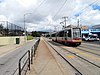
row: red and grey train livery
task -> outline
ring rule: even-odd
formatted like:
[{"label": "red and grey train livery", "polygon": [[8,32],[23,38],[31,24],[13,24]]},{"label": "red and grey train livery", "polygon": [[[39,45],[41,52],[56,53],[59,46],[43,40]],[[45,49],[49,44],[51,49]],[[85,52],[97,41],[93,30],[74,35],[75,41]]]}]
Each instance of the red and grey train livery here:
[{"label": "red and grey train livery", "polygon": [[71,28],[66,28],[63,30],[56,32],[55,32],[51,34],[52,40],[58,42],[62,43],[66,45],[70,45],[79,46],[81,43],[82,42],[81,37],[81,28],[75,27],[74,28],[70,27]]}]

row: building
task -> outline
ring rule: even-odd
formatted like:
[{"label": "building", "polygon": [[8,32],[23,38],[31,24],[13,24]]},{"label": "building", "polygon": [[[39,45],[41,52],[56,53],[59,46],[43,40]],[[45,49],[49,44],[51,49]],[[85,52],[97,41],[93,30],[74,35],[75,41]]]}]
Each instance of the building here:
[{"label": "building", "polygon": [[86,38],[90,33],[95,34],[97,34],[100,39],[100,24],[96,25],[94,25],[90,27],[88,26],[82,26],[82,37],[84,35]]},{"label": "building", "polygon": [[98,25],[96,25],[92,26],[91,32],[94,34],[97,34],[100,39],[100,24]]}]

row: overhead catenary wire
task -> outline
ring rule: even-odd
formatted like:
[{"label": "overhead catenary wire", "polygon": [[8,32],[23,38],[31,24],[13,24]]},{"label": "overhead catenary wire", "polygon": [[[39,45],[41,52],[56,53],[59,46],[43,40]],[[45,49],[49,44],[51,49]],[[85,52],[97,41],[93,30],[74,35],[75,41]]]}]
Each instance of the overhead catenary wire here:
[{"label": "overhead catenary wire", "polygon": [[[66,8],[64,7],[68,0],[65,0],[61,6],[57,11],[56,9],[56,12],[52,18],[53,19],[57,18],[56,17],[60,12],[63,8],[63,7]],[[36,11],[47,1],[49,0],[42,0],[39,4],[34,10],[33,13],[37,14],[36,13]],[[91,6],[99,0],[96,0],[94,1],[81,10],[79,10],[84,12],[84,10],[88,8],[90,6]],[[50,23],[46,25],[48,25],[52,22],[48,22]],[[58,0],[56,4],[59,2]],[[55,10],[54,8],[53,10]],[[46,8],[47,8],[47,7],[46,6]],[[49,11],[49,13],[50,13],[50,12]]]},{"label": "overhead catenary wire", "polygon": [[[78,17],[83,15],[82,12],[83,14],[85,10],[91,6],[97,3],[99,1],[97,0],[96,0],[92,2],[82,9],[78,12]],[[72,18],[75,17],[75,13],[74,15],[68,17]],[[85,14],[86,15],[89,13]],[[85,19],[84,21],[86,21]],[[92,24],[91,22],[90,24]],[[73,11],[73,13],[74,13],[74,12]],[[81,18],[81,20],[82,20],[82,19]],[[89,22],[88,21],[88,23],[89,23]]]},{"label": "overhead catenary wire", "polygon": [[[53,17],[53,19],[54,19],[64,6],[66,4],[67,0],[65,0],[65,2],[63,4]],[[90,6],[91,6],[99,0],[96,0],[94,1],[81,10],[82,11],[83,11],[89,7]],[[49,24],[50,24],[50,23],[49,22]]]},{"label": "overhead catenary wire", "polygon": [[82,11],[86,9],[91,6],[99,0],[96,0],[94,1],[81,10]]},{"label": "overhead catenary wire", "polygon": [[[57,12],[54,10],[57,10],[59,6],[64,2],[62,1],[63,2],[59,2],[62,0],[58,0],[55,5],[55,2],[54,4],[54,8],[53,6],[50,10],[49,8],[49,11],[53,10],[51,11],[55,12],[52,14],[56,15],[54,13]],[[51,13],[50,11],[48,14]]]},{"label": "overhead catenary wire", "polygon": [[[65,2],[62,2],[62,5],[59,5],[59,2],[61,4],[58,0],[56,4],[56,5],[58,9],[58,5],[61,6],[54,15],[52,19],[54,19],[58,14],[67,2],[67,0],[63,1]],[[45,26],[51,26],[50,23],[52,22],[50,22]],[[54,8],[53,10],[55,10]]]},{"label": "overhead catenary wire", "polygon": [[[88,5],[89,6],[83,9],[84,10],[90,6],[91,6],[96,3],[97,3],[98,0],[95,0],[94,2]],[[93,25],[93,22],[89,22],[84,19],[82,20],[85,21],[92,25]],[[85,15],[88,15],[90,13],[85,13]],[[97,10],[95,13],[98,12]],[[80,17],[82,15],[81,13]]]},{"label": "overhead catenary wire", "polygon": [[[54,19],[58,14],[67,2],[67,0],[65,0],[61,6],[54,15],[52,19]],[[48,25],[52,22],[50,22],[46,25]]]},{"label": "overhead catenary wire", "polygon": [[[79,16],[81,16],[84,11],[91,6],[97,2],[99,0],[97,0],[93,1],[93,2],[89,4],[78,12]],[[75,15],[76,14],[72,15],[75,16]],[[71,17],[71,16],[70,15],[70,17]]]},{"label": "overhead catenary wire", "polygon": [[64,6],[67,2],[67,0],[65,0],[61,7],[60,7],[53,17],[53,19],[54,19]]},{"label": "overhead catenary wire", "polygon": [[34,15],[32,16],[30,17],[34,17],[34,16],[39,8],[48,0],[42,0],[34,9],[30,9],[33,10],[29,13],[31,13],[31,16],[34,12]]},{"label": "overhead catenary wire", "polygon": [[33,10],[33,11],[31,12],[36,13],[36,11],[48,0],[42,0],[39,5],[36,5],[38,6],[34,9]]},{"label": "overhead catenary wire", "polygon": [[[62,3],[60,2],[61,0],[58,0],[55,5],[57,6],[55,6],[48,11],[50,11],[52,10],[52,12],[55,10],[57,10],[57,9],[60,5],[62,6],[60,7],[56,13],[55,12],[54,17],[58,14],[61,9],[66,3],[67,0],[64,1],[62,5],[60,4]],[[49,9],[47,5],[45,6],[48,10]],[[41,6],[40,4],[40,8],[43,4],[43,2]],[[38,7],[37,10],[39,9]],[[48,12],[50,13],[51,13],[51,12]],[[47,0],[47,1],[48,1],[49,0]],[[45,0],[45,2],[46,2],[46,1]],[[57,8],[55,8],[55,7],[56,7]],[[35,12],[36,12],[36,11],[35,10]]]},{"label": "overhead catenary wire", "polygon": [[[61,9],[64,7],[65,4],[66,4],[67,0],[64,1],[63,4],[61,5],[60,0],[59,1],[57,1],[55,5],[58,7],[59,6],[61,5],[61,7],[59,8],[59,10],[56,12],[56,14],[55,13],[53,18],[55,18]],[[34,13],[34,15],[37,14],[36,12],[37,12],[37,11],[44,3],[46,3],[48,0],[42,0],[36,8],[34,8],[31,13]],[[56,9],[53,9],[53,10],[56,10]],[[47,8],[47,7],[46,8]],[[51,10],[50,10],[51,11]],[[38,12],[39,13],[39,12]],[[39,15],[39,14],[38,14]],[[50,23],[49,24],[50,24]]]}]

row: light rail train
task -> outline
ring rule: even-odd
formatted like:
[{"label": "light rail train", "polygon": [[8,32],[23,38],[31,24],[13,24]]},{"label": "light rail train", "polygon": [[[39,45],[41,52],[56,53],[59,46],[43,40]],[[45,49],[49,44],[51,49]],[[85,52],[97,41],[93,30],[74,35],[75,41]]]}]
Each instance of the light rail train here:
[{"label": "light rail train", "polygon": [[50,35],[53,41],[65,44],[66,45],[78,46],[81,45],[82,40],[81,39],[81,28],[77,27],[70,27],[68,28],[64,28],[66,29],[56,32],[55,32]]}]

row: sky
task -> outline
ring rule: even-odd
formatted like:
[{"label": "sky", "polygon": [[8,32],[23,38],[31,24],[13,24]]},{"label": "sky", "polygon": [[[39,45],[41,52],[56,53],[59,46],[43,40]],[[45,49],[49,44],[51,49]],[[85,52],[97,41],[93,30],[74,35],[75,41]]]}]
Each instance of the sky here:
[{"label": "sky", "polygon": [[100,24],[100,0],[0,0],[0,21],[8,21],[22,27],[24,27],[24,16],[25,18],[25,25],[28,31],[52,31],[57,30],[55,31],[61,30],[63,25],[65,25],[62,23],[61,25],[60,22],[64,22],[64,19],[61,17],[67,17],[66,25],[77,25],[77,20],[79,19],[81,25],[95,25]]}]

